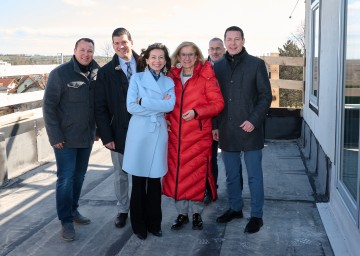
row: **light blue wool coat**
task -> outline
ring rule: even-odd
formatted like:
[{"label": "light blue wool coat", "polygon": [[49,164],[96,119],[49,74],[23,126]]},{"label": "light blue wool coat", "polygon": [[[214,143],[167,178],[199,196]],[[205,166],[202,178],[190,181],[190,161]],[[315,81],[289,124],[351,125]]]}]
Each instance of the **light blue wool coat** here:
[{"label": "light blue wool coat", "polygon": [[[127,95],[127,110],[132,116],[130,121],[126,139],[123,163],[123,170],[132,175],[144,177],[157,178],[164,176],[167,171],[167,151],[168,135],[167,126],[165,118],[165,113],[172,111],[174,107],[175,101],[174,84],[172,79],[162,74],[157,82],[149,70],[144,70],[146,71],[134,74],[131,78]],[[141,106],[136,102],[137,98],[141,98]],[[167,94],[172,98],[168,100],[163,99]]]}]

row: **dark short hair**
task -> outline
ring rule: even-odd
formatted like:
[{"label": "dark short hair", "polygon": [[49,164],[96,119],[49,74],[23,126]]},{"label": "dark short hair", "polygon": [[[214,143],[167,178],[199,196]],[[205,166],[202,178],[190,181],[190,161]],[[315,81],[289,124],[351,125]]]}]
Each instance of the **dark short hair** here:
[{"label": "dark short hair", "polygon": [[225,31],[224,36],[224,40],[226,37],[226,35],[228,31],[235,31],[240,32],[242,39],[244,39],[244,34],[242,29],[236,26],[230,26],[232,27],[228,27]]},{"label": "dark short hair", "polygon": [[169,54],[169,52],[167,48],[164,44],[160,43],[156,43],[149,45],[147,49],[142,49],[141,53],[138,60],[139,68],[140,70],[144,70],[146,67],[147,66],[146,61],[150,56],[150,52],[155,49],[163,50],[164,52],[166,63],[162,71],[166,70],[169,71],[171,67],[171,60]]},{"label": "dark short hair", "polygon": [[121,28],[117,28],[113,31],[112,36],[112,40],[113,38],[113,37],[125,35],[127,35],[127,36],[130,41],[131,39],[132,41],[131,36],[130,32],[127,29],[120,27]]},{"label": "dark short hair", "polygon": [[76,41],[75,45],[75,49],[76,49],[80,41],[84,41],[90,43],[94,46],[94,41],[92,39],[88,38],[80,38],[80,39]]}]

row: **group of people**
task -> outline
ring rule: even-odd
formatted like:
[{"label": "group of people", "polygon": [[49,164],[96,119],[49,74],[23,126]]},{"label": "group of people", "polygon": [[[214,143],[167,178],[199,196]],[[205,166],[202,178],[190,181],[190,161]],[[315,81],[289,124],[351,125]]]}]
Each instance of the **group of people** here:
[{"label": "group of people", "polygon": [[[160,43],[151,44],[138,55],[133,49],[133,42],[130,32],[124,28],[116,28],[112,34],[112,43],[115,53],[113,59],[101,68],[94,59],[94,41],[88,38],[81,38],[76,43],[72,59],[51,71],[46,86],[43,103],[43,114],[47,133],[55,154],[57,168],[56,201],[57,214],[62,226],[62,238],[67,241],[75,240],[74,224],[88,224],[92,221],[78,211],[80,194],[94,140],[100,138],[105,147],[110,150],[114,173],[114,184],[117,201],[117,213],[114,226],[121,228],[125,226],[129,213],[131,225],[135,236],[144,241],[149,233],[158,237],[162,236],[161,224],[162,220],[161,199],[163,195],[173,198],[178,214],[170,230],[180,230],[189,220],[189,214],[192,214],[192,230],[203,230],[202,213],[204,206],[217,199],[217,180],[218,174],[217,161],[218,147],[222,151],[221,155],[225,165],[229,207],[216,221],[223,224],[237,218],[243,218],[242,177],[241,155],[243,155],[246,166],[251,197],[250,219],[244,231],[248,233],[258,232],[263,224],[264,192],[262,166],[262,150],[264,146],[263,123],[272,99],[269,79],[265,64],[262,60],[248,54],[244,46],[245,41],[243,30],[234,25],[225,30],[223,42],[219,37],[209,41],[209,57],[207,61],[196,44],[188,41],[182,42],[170,56],[167,47]],[[129,175],[132,182],[132,189],[129,197]]]}]

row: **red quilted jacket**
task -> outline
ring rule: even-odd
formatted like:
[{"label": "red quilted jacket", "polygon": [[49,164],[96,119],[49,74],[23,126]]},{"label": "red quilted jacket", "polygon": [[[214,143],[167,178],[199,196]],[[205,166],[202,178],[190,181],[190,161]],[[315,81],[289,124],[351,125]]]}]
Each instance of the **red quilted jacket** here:
[{"label": "red quilted jacket", "polygon": [[[208,178],[214,200],[216,196],[216,190],[211,168],[212,123],[211,119],[222,111],[224,105],[224,101],[216,78],[210,62],[207,62],[203,65],[197,61],[194,68],[192,77],[183,86],[180,79],[181,68],[173,67],[168,74],[174,80],[175,88],[176,101],[174,110],[167,115],[167,118],[170,122],[170,126],[168,146],[168,172],[163,178],[163,194],[178,200],[184,200],[203,201],[206,183]],[[187,121],[181,118],[182,114],[191,109],[195,109],[197,115],[195,119]]]}]

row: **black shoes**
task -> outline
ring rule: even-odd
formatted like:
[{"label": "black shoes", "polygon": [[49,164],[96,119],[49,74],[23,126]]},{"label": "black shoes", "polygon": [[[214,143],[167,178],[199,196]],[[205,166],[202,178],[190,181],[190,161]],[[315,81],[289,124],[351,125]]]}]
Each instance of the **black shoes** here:
[{"label": "black shoes", "polygon": [[[185,224],[189,222],[189,219],[187,215],[184,215],[180,214],[175,221],[171,228],[173,230],[177,230],[181,229],[184,225]],[[203,228],[203,222],[200,214],[196,213],[194,215],[193,213],[193,218],[192,229],[195,230],[202,230]]]},{"label": "black shoes", "polygon": [[236,218],[243,218],[243,214],[241,210],[239,211],[235,211],[231,209],[228,209],[225,213],[216,219],[217,222],[220,223],[226,223]]},{"label": "black shoes", "polygon": [[118,213],[115,219],[115,225],[117,228],[121,228],[125,226],[126,222],[126,220],[128,217],[128,213]]},{"label": "black shoes", "polygon": [[207,205],[211,203],[212,201],[212,195],[211,190],[207,189],[205,191],[204,200],[205,201],[203,201],[205,205]]},{"label": "black shoes", "polygon": [[62,226],[62,238],[66,241],[73,241],[75,238],[75,231],[74,226],[72,222],[68,222],[70,223],[63,223]]},{"label": "black shoes", "polygon": [[194,214],[193,215],[193,220],[192,229],[195,230],[202,230],[203,228],[203,222],[200,214],[196,213]]},{"label": "black shoes", "polygon": [[171,230],[178,230],[182,228],[184,224],[185,224],[189,222],[189,219],[187,215],[185,215],[180,214],[177,218],[173,224],[171,228]]},{"label": "black shoes", "polygon": [[263,221],[262,218],[252,217],[251,217],[249,222],[248,223],[245,228],[244,233],[254,233],[258,232],[263,225]]},{"label": "black shoes", "polygon": [[147,233],[139,233],[135,234],[140,240],[145,240],[147,237]]},{"label": "black shoes", "polygon": [[162,236],[162,233],[161,228],[160,230],[154,231],[148,231],[155,236],[160,237]]},{"label": "black shoes", "polygon": [[85,217],[82,215],[77,211],[76,210],[73,214],[73,221],[78,224],[85,225],[89,224],[91,221],[90,219]]}]

